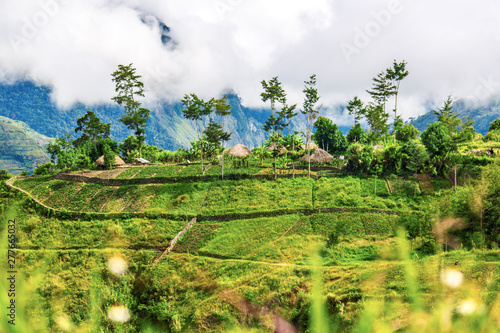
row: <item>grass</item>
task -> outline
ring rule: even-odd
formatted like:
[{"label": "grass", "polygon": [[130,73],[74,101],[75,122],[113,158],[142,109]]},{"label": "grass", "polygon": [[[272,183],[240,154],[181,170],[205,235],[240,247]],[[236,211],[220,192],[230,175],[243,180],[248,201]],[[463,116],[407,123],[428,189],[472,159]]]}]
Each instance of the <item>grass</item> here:
[{"label": "grass", "polygon": [[[268,322],[259,313],[270,311],[290,322],[302,332],[312,331],[310,310],[323,303],[328,311],[318,321],[322,327],[344,332],[389,332],[399,329],[411,332],[491,332],[499,330],[500,302],[498,295],[500,284],[499,254],[497,250],[469,251],[461,250],[419,257],[416,252],[402,251],[404,242],[395,238],[393,229],[397,216],[362,212],[294,214],[258,218],[199,222],[183,237],[171,253],[151,270],[151,265],[172,238],[184,227],[188,220],[133,218],[102,219],[90,221],[51,218],[37,215],[19,196],[3,217],[0,229],[1,261],[5,270],[5,219],[16,217],[18,228],[17,268],[20,294],[16,300],[20,323],[17,332],[33,331],[172,332],[194,331],[213,332],[231,331],[260,332],[273,331]],[[110,187],[93,184],[80,184],[40,177],[18,180],[15,184],[34,192],[44,202],[71,211],[96,212],[162,212],[181,215],[210,215],[267,211],[283,209],[329,207],[363,207],[402,210],[422,210],[434,197],[413,196],[400,192],[390,195],[383,179],[377,179],[377,195],[373,193],[375,178],[332,177],[315,180],[304,178],[265,181],[251,180],[157,184]],[[455,269],[463,273],[464,283],[454,290],[442,284],[440,276],[443,269]],[[112,322],[108,317],[109,308],[119,304],[131,310],[131,320],[125,323]],[[108,260],[116,255],[126,260],[129,269],[122,275],[113,274],[107,267]],[[478,309],[467,315],[460,312],[465,301],[476,303]],[[326,243],[332,232],[338,236],[336,243],[327,248]],[[1,294],[0,306],[7,306],[8,296]],[[319,257],[315,263],[310,260],[319,247]],[[0,330],[13,331],[2,320]],[[14,207],[19,207],[18,217],[11,215]],[[0,283],[2,291],[7,281],[4,277]]]},{"label": "grass", "polygon": [[150,220],[137,218],[117,220],[73,221],[65,221],[44,218],[34,215],[26,217],[18,231],[18,244],[20,249],[62,249],[92,248],[96,249],[115,248],[125,249],[129,247],[142,248],[165,248],[168,243],[185,225],[187,221],[174,221],[163,219]]},{"label": "grass", "polygon": [[297,209],[312,208],[312,180],[301,178],[294,179],[279,179],[275,181],[246,180],[236,181],[213,182],[201,213],[209,215],[215,214],[246,213],[250,212],[276,210],[279,209]]}]

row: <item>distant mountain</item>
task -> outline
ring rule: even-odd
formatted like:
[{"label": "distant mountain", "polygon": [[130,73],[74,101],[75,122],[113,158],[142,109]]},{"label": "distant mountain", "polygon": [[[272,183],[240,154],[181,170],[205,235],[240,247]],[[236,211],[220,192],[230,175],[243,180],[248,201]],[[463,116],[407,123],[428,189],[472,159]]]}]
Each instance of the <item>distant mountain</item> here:
[{"label": "distant mountain", "polygon": [[[60,110],[50,99],[50,89],[46,87],[41,87],[29,82],[20,82],[12,85],[0,85],[0,116],[22,121],[34,130],[49,137],[61,136],[66,132],[74,134],[77,119],[85,114],[87,110],[92,110],[104,122],[111,123],[111,137],[120,142],[133,132],[126,128],[119,120],[123,113],[123,109],[113,104],[105,105],[86,105],[78,104],[67,110]],[[151,112],[146,131],[147,143],[164,149],[173,150],[190,147],[189,142],[193,141],[197,136],[194,123],[184,118],[181,111],[183,107],[181,103],[157,103],[153,105],[145,105]],[[225,127],[232,132],[232,138],[227,147],[241,142],[251,148],[260,145],[266,137],[266,133],[262,129],[264,121],[268,118],[271,110],[246,108],[241,103],[239,97],[233,94],[229,96],[229,101],[233,108],[232,115],[225,118]],[[305,127],[304,123],[300,118],[293,121],[292,129],[304,131]]]},{"label": "distant mountain", "polygon": [[[471,117],[475,122],[474,127],[478,133],[480,133],[484,136],[487,132],[490,124],[494,119],[500,118],[500,100],[491,100],[481,105],[476,106],[472,106],[461,100],[454,103],[454,111],[462,117],[467,116]],[[431,111],[409,122],[422,132],[431,124],[437,121],[437,117]]]},{"label": "distant mountain", "polygon": [[[36,138],[41,142],[47,142],[48,138],[27,128],[25,124],[23,125],[12,121],[2,117],[0,120],[0,169],[5,169],[14,174],[18,174],[22,171],[27,171],[31,172],[35,166],[49,161],[48,157],[39,143]],[[28,131],[26,132],[22,127]]]}]

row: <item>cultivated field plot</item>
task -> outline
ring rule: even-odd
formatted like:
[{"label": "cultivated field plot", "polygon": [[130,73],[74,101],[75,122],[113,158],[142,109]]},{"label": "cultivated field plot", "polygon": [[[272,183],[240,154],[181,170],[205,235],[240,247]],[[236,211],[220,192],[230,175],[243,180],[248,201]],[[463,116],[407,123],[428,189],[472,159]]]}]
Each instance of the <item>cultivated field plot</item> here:
[{"label": "cultivated field plot", "polygon": [[111,220],[75,221],[67,221],[36,216],[28,216],[22,223],[18,232],[18,244],[20,249],[47,249],[110,248],[125,249],[130,247],[141,248],[166,248],[170,240],[188,223],[184,220],[175,221],[164,219],[158,219],[152,220],[136,218]]},{"label": "cultivated field plot", "polygon": [[[337,207],[356,207],[398,211],[418,208],[421,202],[425,202],[426,198],[420,195],[406,194],[406,189],[390,195],[384,179],[377,178],[339,177],[322,177],[317,180],[300,177],[292,179],[283,178],[276,180],[247,179],[204,182],[186,182],[155,184],[112,186],[88,183],[89,184],[53,179],[40,178],[44,181],[29,177],[21,180],[17,180],[15,184],[31,193],[36,198],[53,208],[76,212],[90,212],[94,213],[147,212],[188,215],[209,215],[242,214],[286,210]],[[400,181],[406,187],[413,185],[408,181]],[[153,166],[145,168],[133,168],[140,172]],[[375,194],[375,182],[377,182],[377,189]]]},{"label": "cultivated field plot", "polygon": [[243,213],[289,209],[307,209],[312,208],[312,188],[313,180],[302,178],[294,179],[278,179],[277,181],[257,180],[251,180],[251,179],[236,181],[213,182],[202,209],[202,214],[211,215]]}]

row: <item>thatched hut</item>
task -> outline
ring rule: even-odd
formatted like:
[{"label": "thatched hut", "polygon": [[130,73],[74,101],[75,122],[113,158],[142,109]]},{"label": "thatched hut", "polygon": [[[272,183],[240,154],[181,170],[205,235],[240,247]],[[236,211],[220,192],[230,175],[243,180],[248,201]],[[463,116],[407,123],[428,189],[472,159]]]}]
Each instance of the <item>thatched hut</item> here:
[{"label": "thatched hut", "polygon": [[[282,156],[288,152],[288,150],[284,147],[282,147],[279,152],[278,155],[278,156]],[[274,143],[272,144],[265,149],[272,152],[275,148],[277,145],[278,144]]]},{"label": "thatched hut", "polygon": [[252,154],[249,148],[242,144],[238,144],[228,150],[225,154],[228,156],[241,157],[246,157]]},{"label": "thatched hut", "polygon": [[[309,145],[309,149],[311,150],[313,149],[317,149],[318,147],[315,143],[311,142]],[[308,145],[304,144],[302,145],[300,145],[300,147],[302,150],[306,150],[308,149]]]},{"label": "thatched hut", "polygon": [[[125,165],[125,162],[117,155],[115,155],[115,164],[114,162],[113,166],[120,166]],[[105,167],[104,162],[104,155],[97,160],[96,160],[95,164],[100,167]]]},{"label": "thatched hut", "polygon": [[[320,148],[316,148],[315,152],[310,156],[310,162],[313,163],[332,163],[334,160],[333,156],[332,156],[327,152],[324,150]],[[308,162],[307,155],[307,154],[301,158],[301,162]]]}]

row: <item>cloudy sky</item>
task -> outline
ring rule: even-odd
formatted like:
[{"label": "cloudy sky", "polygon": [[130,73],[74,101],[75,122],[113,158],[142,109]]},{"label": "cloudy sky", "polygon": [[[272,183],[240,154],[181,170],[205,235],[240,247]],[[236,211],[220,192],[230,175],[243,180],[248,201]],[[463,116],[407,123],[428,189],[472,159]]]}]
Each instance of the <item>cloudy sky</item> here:
[{"label": "cloudy sky", "polygon": [[246,107],[262,107],[260,82],[278,75],[288,94],[290,103],[302,103],[304,81],[312,74],[317,74],[320,102],[329,107],[345,103],[357,94],[365,101],[369,100],[365,90],[371,88],[371,77],[391,66],[394,59],[407,61],[410,74],[401,84],[401,110],[406,118],[424,113],[426,105],[440,105],[448,95],[476,102],[500,93],[500,2],[496,0],[418,0],[265,0],[30,0],[16,1],[0,0],[0,82],[10,82],[26,79],[52,87],[54,100],[64,108],[77,101],[88,103],[109,103],[115,91],[110,74],[121,64],[133,63],[145,83],[148,100],[162,99],[179,100],[184,94],[193,92],[204,97],[216,96],[231,89],[241,96]]}]

